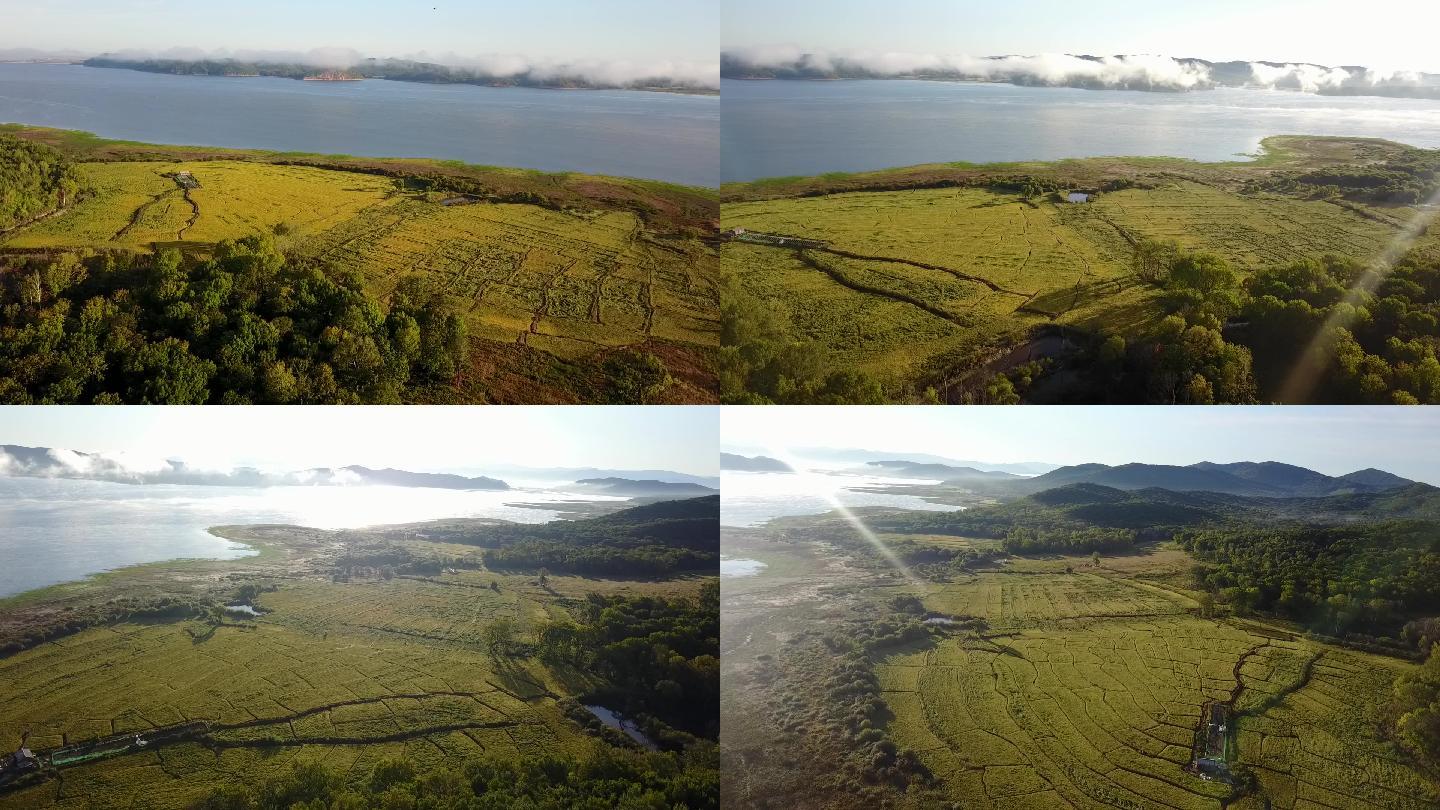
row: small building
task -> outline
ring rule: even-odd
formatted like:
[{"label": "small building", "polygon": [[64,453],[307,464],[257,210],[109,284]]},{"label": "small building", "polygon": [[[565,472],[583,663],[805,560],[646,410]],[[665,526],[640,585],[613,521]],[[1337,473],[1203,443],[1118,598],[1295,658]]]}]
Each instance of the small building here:
[{"label": "small building", "polygon": [[200,188],[200,184],[190,171],[181,171],[174,174],[173,179],[182,189],[195,189]]},{"label": "small building", "polygon": [[1069,192],[1066,198],[1068,203],[1088,203],[1090,200],[1092,195],[1084,192]]},{"label": "small building", "polygon": [[21,772],[40,768],[40,762],[33,752],[22,744],[19,749],[0,760],[0,773]]}]

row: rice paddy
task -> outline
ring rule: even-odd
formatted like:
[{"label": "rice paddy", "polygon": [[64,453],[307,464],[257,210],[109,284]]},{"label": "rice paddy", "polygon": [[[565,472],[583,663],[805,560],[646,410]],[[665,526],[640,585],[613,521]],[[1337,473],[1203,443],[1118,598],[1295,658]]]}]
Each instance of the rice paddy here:
[{"label": "rice paddy", "polygon": [[478,358],[465,387],[492,401],[580,401],[592,395],[594,370],[619,349],[654,354],[677,381],[663,396],[669,402],[710,402],[716,398],[711,354],[719,342],[718,252],[702,238],[714,231],[716,206],[703,191],[621,179],[519,172],[430,161],[377,161],[126,144],[78,139],[75,133],[25,129],[17,134],[50,142],[76,155],[77,169],[89,192],[65,211],[0,238],[0,252],[34,253],[60,250],[145,251],[172,248],[203,257],[216,242],[258,234],[275,234],[284,253],[358,275],[372,295],[389,296],[401,278],[418,274],[466,317]]},{"label": "rice paddy", "polygon": [[[725,188],[721,228],[745,231],[722,248],[722,272],[738,279],[743,289],[787,312],[794,339],[817,341],[834,353],[836,363],[904,384],[936,383],[976,369],[1027,340],[1038,326],[1051,323],[1130,338],[1152,329],[1163,315],[1158,290],[1139,281],[1132,269],[1134,246],[1140,239],[1175,240],[1186,249],[1213,252],[1227,259],[1243,277],[1261,268],[1332,254],[1364,260],[1380,255],[1415,210],[1294,197],[1254,190],[1246,183],[1283,164],[1335,159],[1330,142],[1289,139],[1285,156],[1253,164],[1193,164],[1181,161],[1102,159],[1004,167],[920,167],[861,175],[827,184],[816,178],[776,184],[739,184]],[[1079,203],[1066,202],[1064,193],[1025,196],[1005,184],[1023,168],[1025,177],[1095,189],[1113,181],[1120,186]],[[765,243],[766,234],[816,241],[823,250]]]},{"label": "rice paddy", "polygon": [[[1257,619],[1208,618],[1187,584],[1192,560],[1181,549],[1163,546],[1124,556],[1021,558],[914,586],[877,563],[867,564],[821,541],[827,517],[775,531],[727,529],[723,549],[779,565],[724,584],[726,785],[737,805],[842,808],[886,800],[894,807],[1039,808],[1169,808],[1173,810],[1364,808],[1427,808],[1440,801],[1440,784],[1383,738],[1378,721],[1395,677],[1415,664],[1308,639],[1297,629]],[[855,681],[832,646],[892,615],[897,597],[920,596],[926,616],[951,617],[955,626],[935,621],[927,639],[879,647],[868,654],[884,710],[859,733],[835,724],[835,690],[816,686]],[[901,792],[863,774],[876,733],[916,757],[934,779]],[[1211,749],[1204,746],[1205,716],[1219,719]],[[1196,765],[1212,749],[1220,765]],[[936,538],[908,534],[904,539],[925,544]]]},{"label": "rice paddy", "polygon": [[[84,630],[0,660],[0,739],[11,745],[29,730],[29,747],[42,750],[118,734],[142,733],[183,723],[202,722],[210,731],[205,739],[130,749],[128,753],[66,768],[54,780],[0,795],[0,807],[189,806],[223,784],[256,782],[287,771],[295,762],[321,762],[342,772],[364,773],[387,756],[403,754],[421,764],[449,766],[484,752],[505,756],[583,753],[599,743],[567,716],[562,701],[593,685],[591,675],[541,663],[527,649],[541,620],[560,617],[588,592],[694,596],[701,580],[637,582],[554,576],[543,587],[532,577],[466,569],[430,576],[363,577],[335,583],[272,558],[201,564],[174,563],[137,569],[133,583],[124,571],[66,592],[139,587],[161,574],[188,579],[203,570],[235,572],[248,567],[283,577],[278,589],[256,599],[262,615],[213,626],[199,620],[131,622]],[[500,619],[510,621],[520,652],[495,651],[486,644],[485,630]],[[415,542],[408,545],[418,554],[474,552],[474,548]],[[267,532],[282,547],[283,530]]]},{"label": "rice paddy", "polygon": [[884,697],[895,718],[887,728],[899,746],[915,750],[940,780],[943,792],[974,807],[1135,807],[1212,808],[1231,798],[1231,784],[1188,772],[1197,725],[1207,702],[1233,703],[1235,763],[1254,772],[1259,788],[1234,806],[1421,808],[1433,802],[1435,786],[1388,751],[1369,720],[1405,663],[1310,642],[1287,633],[1269,633],[1195,616],[1188,596],[1098,574],[980,574],[974,582],[946,585],[925,596],[927,608],[985,618],[988,628],[976,636],[947,636],[931,649],[894,655],[878,667]]}]

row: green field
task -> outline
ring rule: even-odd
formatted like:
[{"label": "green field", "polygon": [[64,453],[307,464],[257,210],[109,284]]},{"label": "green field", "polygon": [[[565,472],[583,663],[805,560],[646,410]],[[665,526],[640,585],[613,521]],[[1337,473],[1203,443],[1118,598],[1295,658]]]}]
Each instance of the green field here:
[{"label": "green field", "polygon": [[[221,602],[243,582],[277,586],[253,601],[264,613],[257,618],[231,617],[220,623],[194,618],[124,622],[85,629],[0,659],[0,739],[16,741],[28,730],[30,747],[39,750],[196,721],[210,725],[205,739],[162,745],[60,770],[56,778],[0,796],[0,807],[185,807],[226,785],[254,785],[312,761],[359,779],[386,757],[403,756],[423,768],[448,767],[483,754],[514,760],[552,755],[581,757],[616,740],[572,720],[573,700],[602,685],[595,675],[563,664],[543,663],[534,654],[537,628],[549,620],[569,620],[588,594],[695,597],[707,578],[637,581],[557,576],[494,573],[476,565],[480,548],[376,534],[238,528],[225,533],[263,547],[258,557],[225,562],[177,562],[145,566],[15,597],[0,603],[6,629],[127,596],[185,593]],[[377,553],[394,554],[398,547],[412,559],[468,560],[463,567],[431,575],[382,575],[378,567],[346,568],[337,561]],[[511,622],[515,635],[508,649],[491,648],[485,632],[501,619]]]},{"label": "green field", "polygon": [[[1331,254],[1367,261],[1381,254],[1419,210],[1401,205],[1372,205],[1271,190],[1262,184],[1289,171],[1369,164],[1400,148],[1368,141],[1280,138],[1267,140],[1268,155],[1253,163],[1203,164],[1177,160],[1111,158],[994,166],[938,165],[843,176],[787,179],[728,185],[722,191],[722,229],[744,229],[722,247],[722,273],[747,294],[786,314],[791,339],[815,342],[825,350],[832,366],[866,371],[898,391],[965,387],[1030,358],[1054,353],[1038,343],[1041,328],[1057,324],[1083,335],[1118,335],[1132,342],[1151,332],[1165,314],[1160,288],[1141,282],[1134,270],[1135,245],[1142,240],[1175,240],[1183,250],[1212,253],[1228,260],[1241,281],[1261,269]],[[766,243],[769,235],[814,240],[824,246],[810,249]],[[1064,189],[1102,190],[1085,203],[1066,203]],[[1061,191],[1023,191],[1026,182]]]},{"label": "green field", "polygon": [[[1261,635],[1243,626],[1194,617],[1194,600],[1122,578],[1078,572],[1070,574],[981,574],[975,582],[942,586],[925,597],[926,606],[938,611],[983,617],[989,624],[984,634],[946,638],[930,650],[891,656],[877,669],[886,703],[896,715],[888,730],[899,746],[916,750],[943,784],[942,791],[975,807],[1139,807],[1214,808],[1231,794],[1230,786],[1185,773],[1203,702],[1227,700],[1239,686],[1238,759],[1256,775],[1260,789],[1235,807],[1426,807],[1434,799],[1434,784],[1396,759],[1376,735],[1370,720],[1404,662],[1314,643],[1283,632]],[[1314,660],[1312,676],[1303,678],[1304,662]]]},{"label": "green field", "polygon": [[[784,519],[764,529],[729,530],[721,537],[724,553],[768,562],[757,576],[724,580],[723,784],[735,807],[845,808],[854,806],[1004,808],[1172,808],[1176,810],[1433,807],[1440,798],[1440,782],[1382,736],[1379,723],[1396,676],[1416,669],[1414,663],[1317,641],[1286,622],[1209,614],[1188,585],[1194,559],[1170,544],[1093,562],[1090,557],[1006,557],[973,570],[907,582],[888,563],[848,539],[844,521],[832,516]],[[1236,785],[1189,771],[1203,706],[1211,701],[1233,709],[1225,741]],[[918,596],[926,615],[953,617],[964,624],[936,627],[912,641],[888,641],[880,636],[896,620],[893,604]],[[926,776],[899,781],[878,765],[882,743],[918,760]],[[940,536],[882,534],[881,538],[963,550],[974,543]],[[861,659],[842,651],[853,640],[867,651]]]},{"label": "green field", "polygon": [[[125,144],[47,130],[6,128],[8,132],[51,144],[75,160],[85,192],[66,208],[0,237],[0,256],[66,250],[149,252],[170,246],[202,259],[215,243],[259,233],[276,235],[285,254],[359,276],[372,296],[387,298],[402,277],[418,273],[465,315],[474,348],[470,388],[492,402],[575,401],[585,397],[586,382],[607,357],[622,349],[653,354],[669,369],[673,382],[659,397],[668,402],[709,402],[715,399],[711,354],[719,341],[716,250],[704,240],[714,232],[718,206],[710,192],[636,180],[506,170],[435,161],[381,160]],[[191,174],[198,188],[182,188],[178,173]]]}]

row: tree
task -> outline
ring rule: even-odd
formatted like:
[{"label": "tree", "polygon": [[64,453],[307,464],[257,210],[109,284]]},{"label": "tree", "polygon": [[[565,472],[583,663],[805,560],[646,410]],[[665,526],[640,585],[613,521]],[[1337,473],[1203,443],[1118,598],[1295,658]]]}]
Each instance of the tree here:
[{"label": "tree", "polygon": [[650,402],[673,382],[664,364],[655,356],[647,352],[626,351],[618,353],[606,360],[603,366],[609,391],[608,397],[610,402],[618,404],[645,404]]},{"label": "tree", "polygon": [[995,375],[987,386],[985,394],[987,404],[1008,405],[1020,404],[1021,399],[1012,382],[1004,373]]},{"label": "tree", "polygon": [[1162,241],[1143,239],[1135,247],[1133,266],[1137,276],[1148,283],[1163,284],[1168,280],[1171,266],[1179,255],[1180,249],[1176,241]]},{"label": "tree", "polygon": [[215,372],[215,363],[200,359],[191,354],[185,341],[170,337],[158,343],[143,344],[137,352],[127,358],[123,367],[132,380],[129,392],[130,401],[146,404],[204,404],[209,397],[208,382]]},{"label": "tree", "polygon": [[502,617],[492,621],[484,630],[484,642],[487,650],[491,653],[497,655],[507,655],[514,640],[514,626],[512,620]]}]

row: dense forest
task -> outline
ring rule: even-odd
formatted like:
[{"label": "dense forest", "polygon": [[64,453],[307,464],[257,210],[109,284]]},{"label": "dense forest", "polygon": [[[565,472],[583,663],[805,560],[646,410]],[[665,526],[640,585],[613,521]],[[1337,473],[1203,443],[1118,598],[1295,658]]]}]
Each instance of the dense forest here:
[{"label": "dense forest", "polygon": [[296,764],[288,774],[255,784],[223,787],[196,805],[197,810],[359,810],[366,808],[403,808],[407,810],[530,808],[534,810],[711,810],[720,806],[717,763],[669,754],[641,754],[604,747],[585,759],[551,755],[522,758],[492,756],[431,770],[403,757],[379,761],[368,773],[341,772],[317,763]]},{"label": "dense forest", "polygon": [[937,534],[1000,540],[1004,550],[1017,554],[1115,552],[1125,551],[1138,543],[1166,539],[1179,527],[1204,525],[1243,517],[1247,511],[1237,498],[1217,498],[1211,493],[1181,493],[1152,489],[1129,492],[1095,484],[1081,483],[1050,489],[1001,505],[976,507],[957,512],[911,511],[873,517],[870,522],[875,530],[900,534]]},{"label": "dense forest", "polygon": [[538,631],[539,655],[544,661],[565,663],[600,676],[609,684],[588,697],[619,710],[626,716],[646,721],[647,733],[664,748],[686,748],[685,739],[673,740],[672,729],[712,741],[719,739],[719,584],[713,580],[705,585],[698,599],[589,595],[573,621],[550,622]]},{"label": "dense forest", "polygon": [[716,570],[719,558],[718,495],[635,507],[598,518],[531,525],[520,524],[488,525],[446,534],[446,541],[487,547],[482,556],[486,566],[498,570],[547,570],[595,576],[660,577],[685,572]]},{"label": "dense forest", "polygon": [[403,280],[387,305],[365,294],[360,279],[308,263],[287,261],[267,235],[217,244],[211,259],[196,263],[169,249],[153,255],[65,253],[45,258],[20,259],[0,279],[0,402],[15,404],[42,403],[233,404],[256,403],[392,403],[414,399],[421,390],[449,389],[468,352],[464,324],[440,296],[428,294],[418,277]]},{"label": "dense forest", "polygon": [[1440,643],[1432,643],[1429,649],[1428,658],[1417,671],[1398,677],[1393,688],[1394,696],[1388,708],[1388,715],[1385,719],[1394,739],[1432,768],[1440,768]]},{"label": "dense forest", "polygon": [[[1440,260],[1411,253],[1382,278],[1358,262],[1331,256],[1263,269],[1242,283],[1226,261],[1211,254],[1186,252],[1172,242],[1143,242],[1137,246],[1135,262],[1137,276],[1161,289],[1166,315],[1145,337],[1128,342],[1118,335],[1099,336],[1083,358],[1085,383],[1074,395],[1088,401],[1206,404],[1221,403],[1242,404],[1298,396],[1317,403],[1440,404]],[[1286,383],[1297,373],[1317,381],[1310,391],[1286,392]],[[1313,342],[1321,351],[1305,356]]]},{"label": "dense forest", "polygon": [[1292,526],[1194,529],[1177,532],[1176,541],[1206,564],[1200,575],[1203,583],[1240,612],[1259,610],[1278,613],[1312,625],[1325,635],[1340,636],[1354,631],[1378,635],[1394,635],[1405,621],[1420,615],[1440,615],[1440,527],[1431,521],[1394,521],[1332,526]]},{"label": "dense forest", "polygon": [[82,190],[82,185],[70,162],[52,147],[0,133],[0,234],[70,204]]},{"label": "dense forest", "polygon": [[1265,177],[1251,184],[1251,191],[1271,191],[1320,199],[1340,198],[1366,203],[1388,205],[1411,205],[1423,202],[1440,191],[1440,150],[1407,150],[1373,163],[1282,173]]}]

